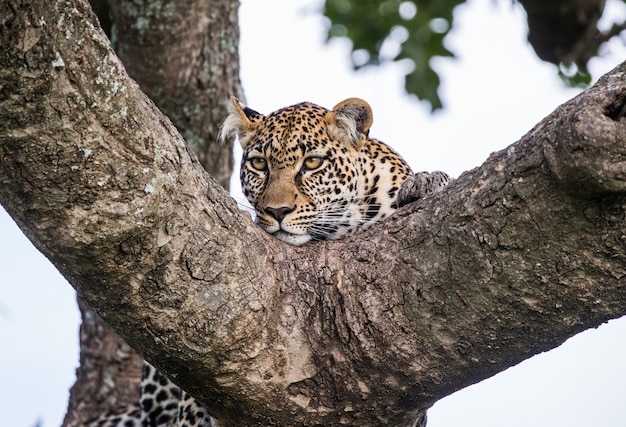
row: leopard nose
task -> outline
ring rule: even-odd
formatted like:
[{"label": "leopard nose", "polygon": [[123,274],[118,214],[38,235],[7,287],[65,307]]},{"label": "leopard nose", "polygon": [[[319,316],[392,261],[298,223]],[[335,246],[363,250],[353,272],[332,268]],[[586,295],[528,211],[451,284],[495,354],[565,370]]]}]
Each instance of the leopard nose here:
[{"label": "leopard nose", "polygon": [[268,207],[264,208],[265,212],[271,216],[275,219],[280,223],[288,214],[294,211],[295,207],[294,207],[283,206],[278,208]]}]

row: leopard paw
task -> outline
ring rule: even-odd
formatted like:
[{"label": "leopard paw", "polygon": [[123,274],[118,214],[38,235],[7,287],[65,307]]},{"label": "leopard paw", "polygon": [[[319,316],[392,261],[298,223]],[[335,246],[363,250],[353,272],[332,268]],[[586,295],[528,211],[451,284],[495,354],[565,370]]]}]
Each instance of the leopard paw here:
[{"label": "leopard paw", "polygon": [[400,207],[412,202],[416,201],[431,193],[437,192],[448,184],[451,179],[446,173],[440,171],[436,171],[431,173],[427,172],[418,172],[406,179],[401,186],[398,192],[396,200],[396,206]]}]

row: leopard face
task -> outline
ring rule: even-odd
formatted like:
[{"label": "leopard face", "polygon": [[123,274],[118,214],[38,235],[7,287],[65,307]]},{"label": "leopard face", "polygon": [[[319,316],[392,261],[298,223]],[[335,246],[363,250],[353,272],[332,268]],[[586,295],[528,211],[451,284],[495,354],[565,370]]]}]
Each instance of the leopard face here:
[{"label": "leopard face", "polygon": [[233,97],[229,106],[229,115],[222,128],[223,136],[237,135],[242,146],[241,181],[244,194],[256,211],[258,224],[266,231],[286,243],[300,245],[312,240],[337,239],[376,223],[394,211],[397,192],[404,179],[411,175],[411,170],[401,157],[384,143],[367,137],[372,121],[371,107],[365,101],[355,98],[346,99],[330,110],[311,103],[301,103],[278,110],[266,116],[250,109]]}]

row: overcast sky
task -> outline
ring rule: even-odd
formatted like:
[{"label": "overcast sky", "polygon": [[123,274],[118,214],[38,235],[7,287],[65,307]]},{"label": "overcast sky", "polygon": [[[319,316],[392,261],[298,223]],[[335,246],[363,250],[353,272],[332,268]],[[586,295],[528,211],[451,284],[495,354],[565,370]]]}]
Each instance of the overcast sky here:
[{"label": "overcast sky", "polygon": [[[348,60],[348,45],[344,40],[324,44],[325,21],[319,15],[319,0],[244,0],[241,9],[241,47],[242,77],[248,105],[263,113],[306,100],[330,108],[343,99],[356,96],[371,102],[375,122],[370,134],[394,146],[416,170],[444,170],[455,176],[482,163],[492,151],[504,149],[532,128],[540,120],[579,91],[563,87],[553,66],[538,61],[526,41],[524,13],[509,1],[474,0],[455,10],[455,29],[445,42],[458,58],[440,60],[435,63],[442,76],[442,97],[447,109],[431,116],[428,108],[403,92],[402,66],[389,66],[352,73]],[[626,319],[622,318],[574,337],[559,348],[533,358],[490,379],[463,390],[437,403],[429,413],[429,427],[477,426],[484,427],[626,426]],[[78,358],[77,333],[79,320],[73,290],[49,263],[33,248],[4,212],[0,211],[0,409],[3,414],[2,426],[31,427],[40,419],[45,427],[59,426],[62,421]],[[626,58],[626,49],[618,42],[612,42],[604,59],[591,62],[592,73],[596,79]],[[608,0],[612,16],[624,19],[626,6],[617,0]]]}]

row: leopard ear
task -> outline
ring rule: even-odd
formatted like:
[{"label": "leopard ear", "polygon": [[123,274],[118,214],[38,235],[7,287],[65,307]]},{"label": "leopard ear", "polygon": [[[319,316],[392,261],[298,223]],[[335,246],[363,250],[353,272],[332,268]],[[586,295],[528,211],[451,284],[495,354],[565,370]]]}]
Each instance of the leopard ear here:
[{"label": "leopard ear", "polygon": [[230,100],[227,104],[228,115],[221,127],[219,137],[221,141],[237,136],[244,150],[250,142],[252,136],[257,128],[263,121],[265,117],[261,114],[249,108],[235,97],[231,95]]},{"label": "leopard ear", "polygon": [[358,146],[368,137],[369,130],[373,122],[373,116],[371,106],[365,101],[358,98],[349,98],[336,105],[331,113],[330,119],[340,132],[346,136],[353,145]]}]

